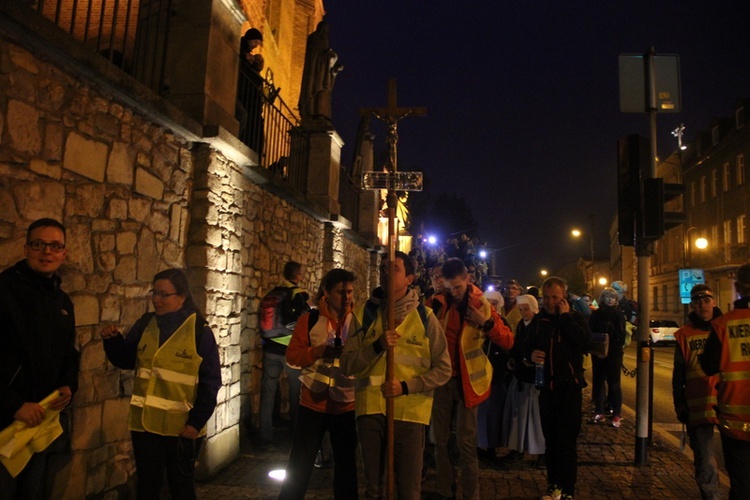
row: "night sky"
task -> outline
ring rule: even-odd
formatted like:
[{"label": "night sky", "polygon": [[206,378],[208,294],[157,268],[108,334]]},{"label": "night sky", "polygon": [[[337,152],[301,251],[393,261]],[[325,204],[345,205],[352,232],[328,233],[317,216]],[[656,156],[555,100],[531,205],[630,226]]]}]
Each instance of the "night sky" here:
[{"label": "night sky", "polygon": [[[388,78],[398,78],[398,105],[427,107],[428,116],[405,118],[399,125],[399,170],[423,170],[428,193],[451,192],[464,197],[471,206],[483,239],[496,251],[496,272],[506,279],[537,280],[540,268],[554,270],[589,253],[590,212],[595,212],[595,254],[604,258],[608,253],[608,229],[616,213],[616,143],[627,134],[649,135],[647,114],[624,114],[619,111],[618,54],[643,53],[653,46],[657,54],[676,54],[680,56],[683,112],[658,115],[658,152],[663,158],[678,146],[671,132],[683,121],[687,143],[702,129],[709,129],[715,116],[731,116],[736,98],[750,96],[750,1],[714,1],[510,1],[325,0],[331,45],[345,68],[337,77],[333,93],[333,122],[345,142],[341,163],[351,165],[360,108],[386,106]],[[385,149],[385,131],[376,125],[376,150]],[[575,225],[587,233],[582,240],[574,240],[569,233]]]}]

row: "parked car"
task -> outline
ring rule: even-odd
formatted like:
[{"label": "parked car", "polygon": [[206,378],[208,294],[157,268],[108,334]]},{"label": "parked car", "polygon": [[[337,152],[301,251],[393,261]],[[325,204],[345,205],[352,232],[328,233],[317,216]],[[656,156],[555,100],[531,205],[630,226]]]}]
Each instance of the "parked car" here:
[{"label": "parked car", "polygon": [[675,333],[679,328],[678,322],[671,320],[650,320],[649,325],[649,332],[651,344],[654,346],[671,345],[676,345]]}]

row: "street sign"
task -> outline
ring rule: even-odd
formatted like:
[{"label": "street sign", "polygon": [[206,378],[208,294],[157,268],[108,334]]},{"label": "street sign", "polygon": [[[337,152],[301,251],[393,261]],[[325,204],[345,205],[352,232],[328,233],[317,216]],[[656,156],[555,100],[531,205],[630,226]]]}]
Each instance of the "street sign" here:
[{"label": "street sign", "polygon": [[[620,54],[619,58],[620,110],[624,113],[646,113],[648,109],[648,98],[644,64],[644,56],[639,54]],[[676,113],[682,111],[679,59],[677,55],[654,55],[656,95],[655,95],[657,111],[661,113]]]},{"label": "street sign", "polygon": [[396,172],[392,174],[388,172],[368,172],[364,174],[362,185],[363,189],[368,190],[383,189],[401,191],[422,191],[423,187],[423,172]]},{"label": "street sign", "polygon": [[682,304],[690,304],[690,292],[695,285],[701,284],[705,284],[705,278],[703,269],[679,269],[679,276],[680,298]]}]

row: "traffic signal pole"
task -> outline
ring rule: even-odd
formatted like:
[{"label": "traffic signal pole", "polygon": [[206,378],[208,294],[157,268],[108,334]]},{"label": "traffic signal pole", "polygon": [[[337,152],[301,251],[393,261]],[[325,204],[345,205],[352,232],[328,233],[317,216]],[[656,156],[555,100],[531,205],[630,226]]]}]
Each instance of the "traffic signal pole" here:
[{"label": "traffic signal pole", "polygon": [[[637,233],[636,238],[636,248],[638,271],[638,301],[639,305],[638,322],[638,349],[636,399],[636,433],[635,466],[644,466],[648,464],[649,421],[650,405],[651,370],[649,366],[652,355],[649,332],[650,312],[650,285],[649,280],[651,253],[651,242]],[[643,180],[656,178],[657,135],[656,112],[657,114],[654,51],[653,46],[644,57],[644,67],[647,83],[647,109],[650,125],[650,148],[649,169],[643,172]]]}]

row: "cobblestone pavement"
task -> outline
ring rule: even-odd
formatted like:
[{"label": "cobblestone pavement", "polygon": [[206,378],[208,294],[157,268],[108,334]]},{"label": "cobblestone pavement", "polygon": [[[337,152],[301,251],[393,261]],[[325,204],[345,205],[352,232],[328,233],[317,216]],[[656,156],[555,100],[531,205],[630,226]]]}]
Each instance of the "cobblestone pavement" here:
[{"label": "cobblestone pavement", "polygon": [[[694,480],[692,461],[677,449],[673,442],[655,431],[653,446],[648,448],[648,466],[638,467],[634,466],[635,446],[635,418],[633,412],[625,408],[621,428],[616,429],[608,425],[584,423],[578,441],[578,474],[576,499],[701,499]],[[249,443],[244,443],[242,456],[217,475],[198,483],[198,498],[215,500],[236,499],[276,499],[280,484],[268,477],[268,470],[284,468],[287,457],[287,451],[261,452],[250,448]],[[481,498],[514,499],[538,499],[546,486],[545,470],[536,470],[527,456],[524,463],[509,469],[500,467],[496,461],[480,461],[480,480]],[[333,469],[314,469],[306,499],[332,499]],[[430,468],[423,486],[423,497],[429,498],[435,487],[435,469]],[[722,482],[721,491],[723,499],[728,497],[728,485]],[[363,477],[360,466],[360,492],[363,499]],[[498,454],[502,455],[506,451],[501,449]]]}]

